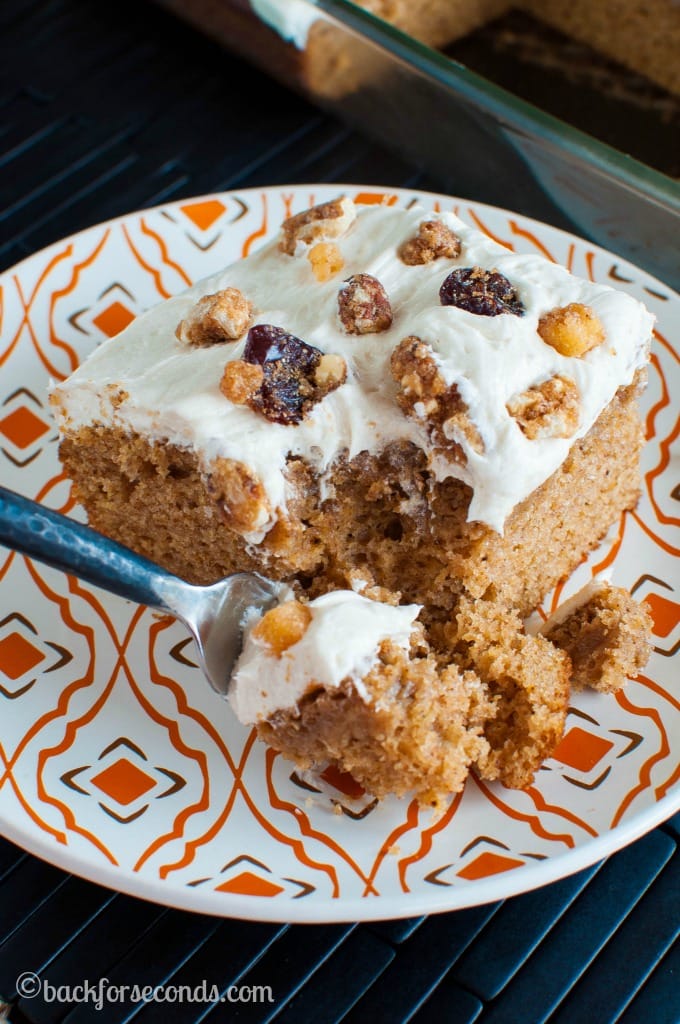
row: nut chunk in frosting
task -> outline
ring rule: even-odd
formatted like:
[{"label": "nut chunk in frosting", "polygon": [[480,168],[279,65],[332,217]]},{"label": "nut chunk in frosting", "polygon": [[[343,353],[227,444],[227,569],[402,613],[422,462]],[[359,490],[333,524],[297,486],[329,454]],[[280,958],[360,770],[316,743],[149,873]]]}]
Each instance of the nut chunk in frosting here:
[{"label": "nut chunk in frosting", "polygon": [[310,245],[339,238],[349,231],[356,217],[356,209],[353,202],[344,196],[315,206],[289,218],[283,223],[279,245],[280,250],[289,255],[295,255],[298,245]]},{"label": "nut chunk in frosting", "polygon": [[243,335],[252,321],[253,315],[252,305],[238,289],[229,287],[214,294],[203,296],[190,311],[186,318],[179,323],[176,329],[176,336],[179,340],[195,346],[204,346],[237,340]]}]

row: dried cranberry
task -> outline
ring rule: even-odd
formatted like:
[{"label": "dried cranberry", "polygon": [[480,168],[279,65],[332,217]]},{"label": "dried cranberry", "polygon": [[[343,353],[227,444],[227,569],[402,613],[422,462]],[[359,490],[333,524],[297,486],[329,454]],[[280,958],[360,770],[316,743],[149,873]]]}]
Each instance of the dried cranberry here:
[{"label": "dried cranberry", "polygon": [[248,404],[271,421],[286,425],[299,423],[310,410],[315,400],[314,373],[321,359],[321,352],[283,329],[272,325],[256,325],[249,330],[243,356],[246,362],[262,366],[264,377],[258,392],[250,398]]},{"label": "dried cranberry", "polygon": [[456,269],[447,276],[440,289],[440,301],[442,305],[452,305],[477,315],[488,316],[495,316],[506,313],[522,316],[525,310],[515,288],[504,275],[496,271],[488,271],[478,267]]}]

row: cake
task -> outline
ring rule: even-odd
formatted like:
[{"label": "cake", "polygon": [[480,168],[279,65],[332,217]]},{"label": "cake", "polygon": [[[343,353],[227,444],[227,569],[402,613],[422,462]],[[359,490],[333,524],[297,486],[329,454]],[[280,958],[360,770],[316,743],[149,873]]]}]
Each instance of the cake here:
[{"label": "cake", "polygon": [[[444,48],[495,18],[515,9],[531,14],[551,26],[645,76],[672,92],[680,92],[680,71],[676,57],[680,40],[680,13],[676,0],[655,0],[633,4],[624,0],[476,0],[355,0],[359,6],[433,48]],[[226,45],[250,56],[269,72],[296,82],[316,96],[336,97],[354,91],[360,84],[370,81],[370,64],[376,60],[374,47],[364,47],[360,39],[305,0],[231,0],[217,5],[211,0],[159,0],[164,5],[218,38]]]},{"label": "cake", "polygon": [[424,627],[421,605],[392,605],[393,595],[333,591],[302,604],[293,597],[261,616],[254,614],[246,625],[243,651],[235,669],[228,699],[240,721],[257,729],[259,737],[305,770],[333,765],[350,774],[373,796],[413,794],[420,802],[439,808],[451,794],[460,791],[472,767],[482,778],[516,788],[526,787],[562,737],[572,688],[588,686],[607,692],[621,688],[626,678],[639,672],[649,653],[650,615],[623,590],[605,583],[583,589],[538,633],[527,632],[516,612],[494,603],[462,599],[457,615],[449,621]]},{"label": "cake", "polygon": [[376,797],[414,793],[421,802],[437,804],[444,795],[461,789],[472,763],[488,753],[488,745],[483,736],[483,726],[493,712],[485,686],[473,672],[460,669],[454,662],[444,666],[431,650],[417,617],[421,609],[416,605],[394,606],[347,591],[333,591],[304,604],[290,599],[247,627],[243,652],[234,672],[229,702],[242,723],[256,726],[261,738],[306,769],[330,762],[341,766]]},{"label": "cake", "polygon": [[[527,634],[523,621],[555,584],[574,569],[623,511],[637,503],[642,431],[635,398],[643,385],[653,320],[641,304],[626,294],[578,278],[539,256],[516,255],[448,213],[377,206],[360,209],[342,196],[286,220],[278,240],[146,313],[97,351],[50,396],[61,432],[60,457],[92,525],[194,583],[207,584],[235,571],[254,570],[290,585],[292,604],[315,612],[331,592],[345,597],[331,607],[340,624],[358,600],[378,602],[380,613],[402,624],[379,635],[367,664],[355,665],[341,678],[307,680],[315,697],[274,708],[267,703],[245,721],[300,764],[326,757],[350,770],[339,692],[366,739],[365,761],[355,749],[351,769],[376,792],[448,793],[460,783],[470,764],[510,785],[525,785],[561,735],[583,612],[544,636]],[[645,612],[613,590],[592,613],[610,690],[643,664],[647,651]],[[415,782],[424,762],[409,739],[406,774],[399,775],[386,753],[389,731],[374,722],[378,705],[385,724],[405,715],[399,728],[427,747],[451,731],[460,735],[460,751]],[[433,700],[441,709],[422,731],[403,701],[412,685],[414,708]],[[403,628],[403,608],[417,608],[417,632]],[[381,734],[384,777],[375,768]],[[588,681],[598,670],[591,664],[577,676]],[[285,647],[287,665],[301,640]]]},{"label": "cake", "polygon": [[571,664],[571,688],[577,690],[589,688],[603,692],[614,692],[621,688],[622,679],[644,666],[643,652],[650,630],[649,616],[644,606],[638,605],[624,588],[615,588],[603,581],[595,580],[572,599],[564,603],[540,630],[552,643],[568,654]]}]

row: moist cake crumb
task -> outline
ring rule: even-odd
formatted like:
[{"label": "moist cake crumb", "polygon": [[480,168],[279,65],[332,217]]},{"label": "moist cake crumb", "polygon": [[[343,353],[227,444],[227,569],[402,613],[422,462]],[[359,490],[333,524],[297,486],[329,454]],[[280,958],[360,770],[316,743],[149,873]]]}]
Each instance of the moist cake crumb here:
[{"label": "moist cake crumb", "polygon": [[613,692],[621,688],[627,679],[636,676],[646,663],[650,652],[651,616],[645,604],[636,602],[625,589],[604,584],[565,617],[559,616],[557,622],[548,621],[541,631],[546,638],[569,656],[571,663],[571,686],[578,691],[587,687],[603,692]]}]

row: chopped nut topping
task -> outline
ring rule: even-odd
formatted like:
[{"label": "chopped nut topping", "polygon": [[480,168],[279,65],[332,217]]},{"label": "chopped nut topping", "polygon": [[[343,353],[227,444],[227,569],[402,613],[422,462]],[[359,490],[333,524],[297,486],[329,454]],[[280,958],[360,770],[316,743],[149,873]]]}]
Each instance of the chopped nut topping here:
[{"label": "chopped nut topping", "polygon": [[573,303],[563,307],[553,309],[539,319],[538,332],[542,339],[562,355],[569,357],[580,357],[590,350],[602,344],[605,339],[605,332],[602,323],[590,307],[579,303]]},{"label": "chopped nut topping", "polygon": [[461,444],[455,438],[456,433],[463,436],[472,449],[478,453],[484,452],[484,442],[468,413],[468,409],[455,384],[448,386],[440,374],[431,347],[415,335],[402,340],[392,353],[391,362],[391,372],[398,386],[397,401],[406,415],[426,421],[431,436],[438,448],[446,452],[449,458],[463,465],[468,461]]},{"label": "chopped nut topping", "polygon": [[445,393],[446,386],[439,372],[430,347],[415,336],[409,336],[401,341],[394,350],[391,357],[391,372],[401,389],[397,399],[403,410],[410,413],[415,403],[426,398],[438,398]]},{"label": "chopped nut topping", "polygon": [[207,346],[239,339],[247,330],[253,319],[253,307],[239,289],[229,287],[216,293],[202,297],[193,307],[186,318],[177,325],[176,332],[177,339],[193,346]]},{"label": "chopped nut topping", "polygon": [[440,303],[445,306],[452,305],[477,315],[488,316],[495,316],[508,313],[522,317],[525,310],[514,286],[499,271],[488,271],[479,267],[472,267],[453,270],[444,281],[440,289]]},{"label": "chopped nut topping", "polygon": [[262,368],[242,360],[233,360],[226,364],[220,384],[220,389],[223,395],[233,403],[239,405],[246,404],[256,395],[262,384],[264,377]]},{"label": "chopped nut topping", "polygon": [[333,243],[320,242],[314,245],[308,252],[308,258],[315,276],[320,282],[325,282],[344,268],[344,260],[338,247]]},{"label": "chopped nut topping", "polygon": [[253,629],[251,635],[256,640],[268,648],[272,654],[279,658],[289,648],[301,640],[307,630],[312,617],[308,607],[300,602],[293,600],[275,607],[266,612]]},{"label": "chopped nut topping", "polygon": [[282,224],[282,235],[279,245],[281,251],[290,255],[295,255],[297,244],[301,242],[310,245],[315,242],[339,238],[347,232],[356,219],[356,210],[353,202],[344,196],[318,205],[289,218]]},{"label": "chopped nut topping", "polygon": [[461,253],[461,243],[459,238],[452,230],[439,220],[423,221],[419,227],[417,236],[409,239],[400,247],[398,255],[403,262],[408,265],[421,265],[429,263],[438,258],[455,258]]},{"label": "chopped nut topping", "polygon": [[344,383],[347,377],[347,367],[343,357],[336,354],[323,354],[317,366],[314,376],[314,381],[318,388],[326,389],[326,393]]},{"label": "chopped nut topping", "polygon": [[239,533],[247,533],[261,530],[271,519],[271,509],[263,486],[257,477],[243,463],[230,459],[218,458],[212,466],[207,482],[209,492],[217,503],[228,524]]},{"label": "chopped nut topping", "polygon": [[389,329],[392,323],[392,311],[389,299],[381,283],[373,276],[366,274],[357,274],[349,278],[340,290],[338,296],[338,306],[340,319],[347,333],[356,334],[378,333]]},{"label": "chopped nut topping", "polygon": [[280,328],[270,325],[255,325],[249,332],[242,359],[228,362],[223,373],[220,388],[225,397],[236,404],[245,404],[272,422],[288,425],[300,423],[315,405],[346,380],[347,368],[342,356],[323,353]]},{"label": "chopped nut topping", "polygon": [[118,384],[110,384],[105,386],[104,391],[108,395],[111,406],[115,411],[128,400],[130,396],[128,392]]},{"label": "chopped nut topping", "polygon": [[575,382],[559,374],[552,378],[530,388],[510,401],[506,407],[511,416],[516,419],[521,430],[529,440],[572,437],[578,427],[580,416],[580,397]]}]

